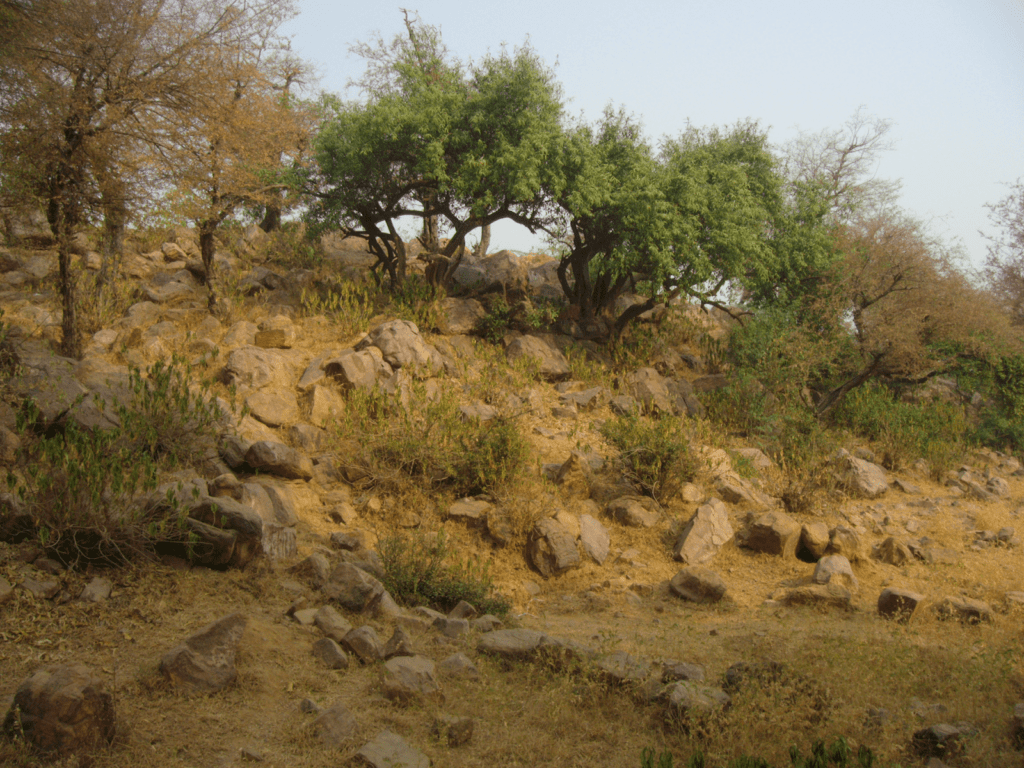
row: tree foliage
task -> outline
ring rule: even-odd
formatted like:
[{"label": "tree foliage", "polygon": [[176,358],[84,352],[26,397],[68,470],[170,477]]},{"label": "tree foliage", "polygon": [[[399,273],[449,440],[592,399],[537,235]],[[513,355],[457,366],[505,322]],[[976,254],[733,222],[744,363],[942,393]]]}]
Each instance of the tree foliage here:
[{"label": "tree foliage", "polygon": [[1010,188],[1009,194],[997,203],[988,205],[990,220],[997,230],[995,234],[985,236],[989,239],[988,256],[986,263],[986,277],[992,290],[1002,303],[1015,325],[1024,325],[1024,180],[1018,179]]}]

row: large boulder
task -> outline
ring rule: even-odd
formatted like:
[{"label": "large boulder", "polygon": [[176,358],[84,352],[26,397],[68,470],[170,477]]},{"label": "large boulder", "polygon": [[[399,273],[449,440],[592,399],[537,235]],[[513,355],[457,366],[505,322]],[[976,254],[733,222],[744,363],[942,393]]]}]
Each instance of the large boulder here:
[{"label": "large boulder", "polygon": [[506,659],[521,660],[528,659],[536,655],[548,639],[547,635],[537,630],[525,629],[510,629],[508,630],[498,630],[487,633],[479,640],[477,647],[478,652],[499,656]]},{"label": "large boulder", "polygon": [[535,361],[539,367],[539,373],[545,380],[553,382],[567,380],[572,376],[568,361],[560,351],[542,339],[534,336],[522,336],[513,340],[506,348],[506,357],[509,363],[514,364],[520,359],[525,358]]},{"label": "large boulder", "polygon": [[410,368],[423,370],[436,375],[443,367],[443,359],[439,352],[422,338],[418,328],[414,323],[404,320],[394,320],[382,324],[370,331],[367,341],[380,350],[385,361],[395,369]]},{"label": "large boulder", "polygon": [[385,591],[383,584],[367,572],[351,563],[341,563],[332,571],[328,580],[323,589],[326,596],[348,610],[356,612],[360,612],[367,609],[380,598]]},{"label": "large boulder", "polygon": [[177,688],[192,692],[210,692],[222,690],[236,679],[235,657],[238,646],[247,623],[246,617],[240,613],[234,613],[217,620],[188,638],[181,644],[164,655],[159,666],[161,673]]},{"label": "large boulder", "polygon": [[253,468],[290,479],[310,480],[313,476],[313,466],[309,457],[294,449],[281,443],[267,440],[255,441],[249,448],[245,456],[245,462]]},{"label": "large boulder", "polygon": [[606,514],[620,524],[633,527],[655,527],[661,518],[661,507],[654,499],[643,496],[624,496],[609,502],[606,508]]},{"label": "large boulder", "polygon": [[699,508],[678,537],[674,550],[674,558],[688,565],[698,565],[710,561],[721,548],[733,539],[734,533],[728,517],[728,511],[721,500],[713,498]]},{"label": "large boulder", "polygon": [[243,346],[234,350],[228,355],[222,375],[226,384],[253,389],[259,389],[269,385],[285,390],[294,386],[295,370],[293,363],[294,357],[282,351],[252,346]]},{"label": "large boulder", "polygon": [[750,525],[745,533],[743,544],[746,548],[762,553],[787,557],[794,557],[801,534],[801,525],[783,512],[773,511],[765,514],[758,518]]},{"label": "large boulder", "polygon": [[918,606],[924,599],[924,595],[909,590],[894,588],[886,588],[880,594],[877,603],[878,614],[884,617],[905,621],[910,618]]},{"label": "large boulder", "polygon": [[709,569],[699,566],[689,566],[678,572],[671,580],[669,584],[671,591],[680,598],[693,602],[702,603],[712,603],[719,602],[724,596],[727,590],[726,585],[719,575]]},{"label": "large boulder", "polygon": [[672,393],[669,388],[669,381],[654,368],[647,367],[626,374],[620,382],[620,390],[633,397],[639,402],[646,413],[671,415],[676,412],[675,401]]},{"label": "large boulder", "polygon": [[834,472],[837,482],[852,495],[865,498],[875,498],[885,493],[889,487],[888,477],[884,469],[876,464],[855,457],[842,449],[836,459]]},{"label": "large boulder", "polygon": [[40,670],[20,684],[16,692],[11,707],[4,720],[3,729],[7,734],[23,734],[27,741],[40,750],[48,753],[67,754],[75,752],[90,752],[109,743],[114,738],[115,718],[113,696],[105,690],[104,680],[83,664],[69,664]]},{"label": "large boulder", "polygon": [[385,662],[384,667],[383,691],[386,698],[401,703],[409,703],[421,698],[441,702],[444,698],[436,678],[435,663],[425,656],[397,656]]},{"label": "large boulder", "polygon": [[581,559],[573,536],[553,518],[544,518],[536,523],[530,535],[527,552],[530,561],[545,578],[556,576],[580,565]]},{"label": "large boulder", "polygon": [[609,553],[610,537],[608,531],[602,523],[589,514],[582,514],[579,520],[580,533],[579,540],[584,552],[600,566],[604,563]]}]

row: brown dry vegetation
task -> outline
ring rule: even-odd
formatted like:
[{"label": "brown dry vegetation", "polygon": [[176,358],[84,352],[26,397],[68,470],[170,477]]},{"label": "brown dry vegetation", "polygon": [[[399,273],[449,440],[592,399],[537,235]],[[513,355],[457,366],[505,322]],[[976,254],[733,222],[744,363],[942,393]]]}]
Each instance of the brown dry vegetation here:
[{"label": "brown dry vegetation", "polygon": [[[711,608],[685,603],[668,593],[667,582],[680,568],[670,557],[675,535],[697,506],[676,496],[666,504],[667,518],[655,529],[627,528],[607,520],[615,551],[636,550],[631,557],[584,566],[547,582],[528,567],[519,544],[496,550],[479,533],[442,521],[450,499],[411,484],[388,491],[354,493],[363,524],[381,536],[403,526],[414,513],[425,530],[446,529],[461,556],[478,554],[489,560],[496,587],[514,603],[511,624],[533,628],[607,652],[623,650],[652,661],[671,659],[702,664],[713,683],[735,662],[783,661],[787,670],[777,683],[744,688],[726,713],[707,720],[681,723],[628,689],[610,687],[585,668],[555,664],[505,664],[475,653],[476,636],[450,642],[430,632],[414,638],[421,652],[440,660],[457,649],[475,658],[480,678],[444,680],[445,705],[396,706],[382,697],[380,667],[356,665],[344,672],[325,671],[309,652],[317,630],[294,623],[284,612],[298,595],[317,596],[286,573],[292,562],[259,562],[240,573],[146,565],[104,572],[116,584],[113,596],[103,604],[34,600],[21,590],[0,609],[0,704],[4,706],[20,682],[40,666],[80,660],[101,671],[116,697],[119,737],[110,749],[88,756],[94,766],[220,766],[241,763],[241,750],[252,749],[270,766],[331,766],[347,763],[363,742],[388,727],[425,752],[436,766],[534,766],[631,768],[647,746],[671,750],[680,765],[699,746],[715,766],[741,754],[757,754],[778,765],[788,764],[788,748],[842,735],[855,744],[868,744],[884,763],[921,764],[908,750],[912,731],[935,722],[969,721],[980,730],[955,766],[1020,766],[1011,738],[1012,705],[1024,698],[1020,607],[1006,602],[1005,593],[1024,589],[1019,548],[973,549],[974,531],[1022,526],[1019,505],[1024,480],[1008,477],[1013,492],[1006,501],[968,501],[924,476],[906,475],[922,492],[905,496],[895,489],[872,503],[823,492],[798,521],[859,526],[867,548],[916,520],[937,544],[957,551],[957,564],[888,566],[866,557],[852,566],[860,584],[852,612],[783,607],[769,599],[778,588],[808,579],[814,565],[728,547],[711,564],[730,586],[726,601]],[[573,511],[579,502],[542,478],[541,465],[561,462],[579,445],[611,456],[596,422],[612,417],[607,407],[574,419],[553,419],[556,390],[507,365],[494,347],[480,341],[461,382],[471,393],[533,390],[534,409],[516,420],[531,449],[521,480],[502,494],[521,542],[534,519],[562,508]],[[239,681],[224,693],[189,699],[170,690],[156,670],[161,654],[210,621],[236,610],[250,619],[237,658]],[[883,620],[875,613],[875,599],[886,585],[918,590],[933,604],[948,594],[985,599],[997,610],[993,623],[974,626],[938,620],[926,604],[906,626]],[[359,736],[343,751],[325,749],[309,732],[310,718],[297,707],[307,697],[324,706],[343,699],[359,719]],[[304,483],[291,483],[310,502],[300,505],[299,557],[307,555],[335,528]],[[476,718],[474,737],[467,746],[450,748],[429,733],[437,711]],[[305,318],[297,347],[310,351],[346,343],[332,320]],[[0,575],[15,583],[34,545],[0,545]],[[2,743],[0,763],[26,767],[43,763],[19,744]],[[693,424],[693,437],[710,446],[738,447],[740,441],[716,434],[707,424]],[[94,573],[63,573],[62,594],[74,597]],[[238,300],[239,315],[255,322],[280,310]],[[999,472],[998,457],[989,452],[969,456],[972,467]],[[766,490],[778,493],[782,479],[770,473],[761,479]],[[609,383],[613,372],[593,364],[588,375]],[[706,497],[714,494],[707,470],[697,480]],[[385,640],[392,630],[385,621],[369,620]],[[888,710],[884,724],[872,723],[868,710]],[[556,436],[543,438],[534,428],[551,428]],[[735,528],[747,510],[733,508]]]}]

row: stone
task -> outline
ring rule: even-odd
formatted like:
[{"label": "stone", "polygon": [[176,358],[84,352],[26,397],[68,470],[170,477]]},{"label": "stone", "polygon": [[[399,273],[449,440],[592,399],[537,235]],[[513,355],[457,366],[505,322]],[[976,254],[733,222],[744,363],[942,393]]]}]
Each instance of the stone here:
[{"label": "stone", "polygon": [[579,451],[573,451],[565,462],[559,466],[554,475],[554,482],[563,488],[566,493],[574,497],[585,499],[590,498],[593,481],[593,470],[584,454]]},{"label": "stone", "polygon": [[846,588],[852,592],[856,592],[859,587],[859,583],[852,570],[851,564],[847,558],[841,555],[831,555],[821,558],[816,565],[812,578],[816,584],[837,584]]},{"label": "stone", "polygon": [[459,717],[443,714],[435,717],[431,732],[435,737],[453,747],[464,745],[471,740],[474,727],[474,720],[470,717]]},{"label": "stone", "polygon": [[14,595],[14,587],[4,578],[0,576],[0,605],[4,604],[12,599]]},{"label": "stone", "polygon": [[83,589],[78,599],[86,602],[103,602],[109,598],[112,590],[112,584],[107,578],[96,576]]},{"label": "stone", "polygon": [[497,546],[502,547],[506,545],[512,540],[514,535],[510,519],[507,513],[502,510],[496,508],[489,511],[486,518],[486,523],[487,533]]},{"label": "stone", "polygon": [[442,616],[434,621],[433,626],[442,635],[453,639],[468,634],[470,627],[468,619],[452,618]]},{"label": "stone", "polygon": [[42,752],[63,755],[79,752],[92,752],[111,743],[115,734],[115,713],[113,696],[106,689],[103,679],[83,664],[69,664],[38,670],[19,685],[3,724],[3,731],[7,733],[22,733],[27,741]]},{"label": "stone", "polygon": [[645,413],[655,415],[659,414],[670,415],[677,413],[675,399],[669,389],[668,382],[655,368],[647,367],[630,372],[621,378],[619,389],[637,401]]},{"label": "stone", "polygon": [[[243,568],[264,550],[265,528],[264,522],[253,508],[222,496],[218,498],[204,497],[187,512],[190,519],[206,525],[234,533],[234,544],[226,561],[219,555],[204,556],[201,546],[194,547],[199,555],[198,561],[203,564]],[[193,525],[193,531],[200,533],[200,529]]]},{"label": "stone", "polygon": [[721,601],[727,590],[726,585],[719,575],[708,569],[701,566],[688,566],[677,573],[669,582],[670,590],[677,596],[685,600],[698,603],[715,603]]},{"label": "stone", "polygon": [[903,621],[909,620],[919,604],[924,600],[924,595],[908,590],[895,588],[887,588],[882,590],[877,603],[878,615]]},{"label": "stone", "polygon": [[[255,390],[271,385],[281,390],[286,390],[294,386],[296,370],[292,362],[293,358],[289,354],[270,349],[265,349],[255,346],[242,346],[229,353],[222,376],[225,384]],[[231,328],[222,342],[226,346],[235,329]],[[254,338],[256,329],[252,328]]]},{"label": "stone", "polygon": [[797,556],[806,561],[815,562],[825,554],[830,538],[828,526],[821,522],[803,524],[797,551]]},{"label": "stone", "polygon": [[538,521],[533,528],[528,543],[527,552],[530,562],[546,579],[580,566],[581,559],[573,537],[558,523],[552,518],[545,518]]},{"label": "stone", "polygon": [[643,496],[624,496],[609,502],[605,510],[606,514],[620,524],[632,527],[655,527],[661,518],[661,509],[659,504],[653,499]]},{"label": "stone", "polygon": [[624,651],[620,651],[600,657],[594,661],[595,667],[607,681],[615,684],[638,683],[645,679],[650,671],[650,664],[644,661],[639,660]]},{"label": "stone", "polygon": [[787,590],[776,596],[776,600],[786,605],[813,605],[831,608],[850,609],[852,595],[848,589],[838,584],[829,583],[827,584],[814,584],[798,586]]},{"label": "stone", "polygon": [[989,605],[981,600],[951,596],[946,596],[936,607],[936,612],[942,618],[954,618],[966,623],[976,624],[982,622],[990,622],[992,618],[992,611]]},{"label": "stone", "polygon": [[368,341],[380,350],[385,361],[395,369],[408,368],[420,369],[431,374],[437,374],[443,367],[443,360],[439,352],[422,338],[418,328],[414,323],[404,320],[395,320],[381,324],[369,332]]},{"label": "stone", "polygon": [[802,530],[802,526],[784,512],[772,511],[763,515],[750,525],[745,534],[743,541],[743,546],[754,551],[772,555],[777,555],[785,557],[794,557],[800,538]]},{"label": "stone", "polygon": [[568,380],[571,376],[571,369],[567,360],[563,354],[545,341],[537,337],[526,335],[512,340],[506,348],[505,352],[508,362],[513,365],[521,359],[528,359],[535,362],[538,366],[538,372],[546,381],[553,382]]},{"label": "stone", "polygon": [[291,479],[310,480],[313,476],[313,467],[310,459],[296,450],[281,443],[269,441],[257,441],[251,445],[245,455],[245,462],[255,469]]},{"label": "stone", "polygon": [[221,690],[233,682],[237,675],[234,662],[237,648],[247,623],[245,616],[240,613],[234,613],[217,620],[185,640],[183,644],[171,650],[161,659],[159,667],[162,674],[177,688],[191,692],[212,692]]},{"label": "stone", "polygon": [[912,739],[912,745],[915,752],[922,757],[954,757],[962,753],[964,746],[964,739],[967,734],[962,731],[960,727],[944,723],[940,723],[914,732]]},{"label": "stone", "polygon": [[721,500],[713,498],[698,509],[677,538],[674,549],[674,559],[688,565],[699,565],[709,562],[721,548],[734,539],[734,533],[728,517],[728,511]]},{"label": "stone", "polygon": [[390,731],[385,730],[374,739],[361,747],[355,755],[371,768],[429,768],[430,762],[426,755],[408,744],[404,739]]},{"label": "stone", "polygon": [[314,386],[309,397],[309,421],[315,425],[328,425],[344,413],[345,405],[343,398],[333,388],[322,386]]},{"label": "stone", "polygon": [[324,637],[315,642],[313,648],[313,655],[329,669],[347,669],[349,665],[348,657],[337,642],[329,637]]},{"label": "stone", "polygon": [[444,698],[436,678],[435,663],[425,656],[397,656],[386,661],[384,667],[383,691],[385,698],[405,705],[420,698],[441,702]]},{"label": "stone", "polygon": [[341,642],[345,635],[352,629],[351,625],[339,611],[330,605],[324,605],[318,609],[314,616],[313,623],[325,636],[337,642]]},{"label": "stone", "polygon": [[50,579],[37,579],[26,575],[18,582],[18,586],[33,597],[37,599],[52,599],[57,596],[60,590],[60,585],[59,581]]},{"label": "stone", "polygon": [[460,652],[451,655],[442,660],[437,668],[445,675],[455,677],[479,678],[479,673],[476,667],[470,659],[464,654]]},{"label": "stone", "polygon": [[296,609],[292,614],[292,618],[299,624],[303,626],[311,626],[314,624],[317,610],[312,608]]},{"label": "stone", "polygon": [[394,658],[400,656],[414,656],[416,653],[412,639],[406,630],[401,626],[396,626],[391,636],[385,645],[382,652],[383,658],[388,659]]},{"label": "stone", "polygon": [[448,298],[443,300],[442,305],[443,314],[441,330],[447,335],[469,334],[474,332],[486,315],[486,311],[481,303],[475,299]]},{"label": "stone", "polygon": [[248,396],[246,402],[252,416],[263,424],[272,427],[279,427],[299,421],[300,415],[297,401],[294,393],[275,390],[261,390]]},{"label": "stone", "polygon": [[312,725],[312,730],[320,739],[325,746],[336,749],[341,748],[350,739],[356,735],[358,727],[357,721],[342,701],[338,701],[319,715]]},{"label": "stone", "polygon": [[873,553],[874,558],[884,563],[895,566],[902,566],[910,562],[914,558],[908,546],[894,537],[890,536],[874,548]]},{"label": "stone", "polygon": [[295,575],[314,586],[319,587],[328,581],[330,573],[330,563],[324,555],[317,551],[310,555],[288,569],[290,573]]},{"label": "stone", "polygon": [[843,555],[852,563],[862,559],[863,551],[860,537],[857,532],[845,526],[836,526],[830,533],[829,545],[826,551],[831,554]]},{"label": "stone", "polygon": [[585,554],[599,565],[603,565],[609,554],[610,540],[609,532],[600,521],[588,514],[582,514],[579,519],[579,525],[580,529],[579,540]]},{"label": "stone", "polygon": [[665,661],[662,666],[661,682],[668,683],[679,681],[702,682],[706,676],[704,667],[700,665],[691,663],[672,661]]},{"label": "stone", "polygon": [[472,629],[479,633],[491,632],[503,628],[503,622],[495,616],[491,614],[486,614],[478,618],[471,620],[470,624]]},{"label": "stone", "polygon": [[383,658],[383,649],[375,630],[369,624],[348,631],[341,642],[348,648],[364,663],[373,663]]},{"label": "stone", "polygon": [[349,611],[360,612],[368,608],[372,602],[376,601],[385,590],[381,582],[364,570],[351,563],[345,562],[335,567],[323,589],[328,598],[338,603]]},{"label": "stone", "polygon": [[682,714],[704,714],[721,710],[730,704],[730,697],[720,688],[700,685],[691,681],[681,681],[671,685],[665,695],[670,708]]},{"label": "stone", "polygon": [[884,469],[876,464],[857,458],[842,449],[836,460],[835,476],[840,485],[852,495],[865,498],[875,498],[885,493],[889,487],[888,477]]},{"label": "stone", "polygon": [[479,640],[477,647],[479,652],[493,655],[512,660],[526,660],[536,655],[542,643],[548,637],[543,633],[537,630],[523,629],[512,629],[510,630],[499,630],[488,633]]},{"label": "stone", "polygon": [[328,361],[324,365],[325,374],[339,383],[344,390],[358,389],[367,391],[373,388],[379,378],[381,371],[379,362],[370,351],[353,351]]},{"label": "stone", "polygon": [[447,619],[463,619],[470,620],[478,617],[478,610],[471,604],[465,600],[461,600],[448,612]]},{"label": "stone", "polygon": [[494,507],[491,502],[482,498],[464,498],[454,502],[448,510],[448,518],[458,520],[473,525],[482,525],[486,522],[488,513]]}]

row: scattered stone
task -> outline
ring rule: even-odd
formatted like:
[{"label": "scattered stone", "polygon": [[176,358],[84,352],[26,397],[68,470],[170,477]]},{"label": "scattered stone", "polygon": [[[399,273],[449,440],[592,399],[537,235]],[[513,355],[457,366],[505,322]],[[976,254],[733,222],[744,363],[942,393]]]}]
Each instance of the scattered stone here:
[{"label": "scattered stone", "polygon": [[909,620],[916,608],[924,599],[923,595],[909,590],[890,588],[886,588],[881,593],[878,599],[877,608],[879,614],[884,617],[905,621]]},{"label": "scattered stone", "polygon": [[884,563],[895,566],[901,566],[906,564],[912,560],[913,556],[908,546],[894,537],[889,537],[874,548],[873,555],[874,558]]},{"label": "scattered stone", "polygon": [[306,456],[283,444],[270,441],[258,441],[252,444],[245,455],[245,463],[254,468],[286,478],[293,479],[310,480],[313,476],[313,466],[311,460]]},{"label": "scattered stone", "polygon": [[835,476],[840,485],[853,495],[866,498],[875,498],[883,494],[888,490],[889,484],[888,478],[883,468],[871,462],[856,458],[844,450],[840,450],[836,460]]},{"label": "scattered stone", "polygon": [[12,599],[14,593],[13,586],[4,578],[0,576],[0,606]]},{"label": "scattered stone", "polygon": [[402,626],[396,626],[392,635],[383,648],[383,659],[391,659],[400,656],[415,656],[416,653],[412,639]]},{"label": "scattered stone", "polygon": [[697,603],[717,603],[724,597],[727,589],[726,585],[719,575],[708,569],[700,566],[690,566],[678,572],[671,580],[669,585],[672,592],[680,598]]},{"label": "scattered stone", "polygon": [[471,660],[464,654],[460,652],[451,655],[442,660],[439,665],[440,671],[446,675],[457,677],[464,677],[475,678],[479,677],[479,672]]},{"label": "scattered stone", "polygon": [[545,518],[538,521],[532,530],[527,549],[529,560],[545,578],[559,575],[580,565],[581,559],[573,538],[554,518]]},{"label": "scattered stone", "polygon": [[444,698],[436,679],[435,664],[431,659],[423,656],[397,656],[386,661],[384,667],[383,691],[386,698],[406,705],[420,698],[441,702]]},{"label": "scattered stone", "polygon": [[57,580],[47,579],[38,579],[28,576],[24,576],[18,584],[18,586],[37,599],[51,599],[57,596],[60,591],[60,584]]},{"label": "scattered stone", "polygon": [[743,537],[743,546],[756,552],[787,557],[794,557],[800,539],[802,528],[798,523],[785,513],[776,511],[772,511],[761,516],[749,526]]},{"label": "scattered stone", "polygon": [[977,599],[947,596],[936,607],[936,613],[943,618],[954,618],[966,623],[976,624],[982,622],[990,622],[992,618],[992,612],[990,606],[986,603]]},{"label": "scattered stone", "polygon": [[323,663],[330,669],[347,669],[349,665],[348,657],[336,641],[328,637],[324,637],[317,641],[313,647],[313,655]]},{"label": "scattered stone", "polygon": [[463,498],[452,504],[448,511],[448,518],[458,520],[473,525],[482,525],[487,521],[489,512],[493,509],[493,505],[490,501],[480,498]]},{"label": "scattered stone", "polygon": [[633,527],[654,527],[660,521],[662,514],[661,506],[653,499],[645,496],[624,496],[609,502],[605,510],[607,515],[620,524]]},{"label": "scattered stone", "polygon": [[603,565],[609,554],[610,540],[610,534],[600,521],[588,514],[582,514],[579,520],[580,533],[579,540],[584,552],[598,565]]},{"label": "scattered stone", "polygon": [[563,354],[545,341],[535,336],[524,335],[511,341],[505,351],[508,362],[514,365],[518,360],[525,358],[535,361],[538,366],[538,372],[546,381],[553,382],[567,380],[571,377],[571,370],[568,362]]},{"label": "scattered stone", "polygon": [[827,524],[820,522],[816,522],[802,525],[800,539],[796,553],[798,558],[807,562],[817,562],[826,552],[829,542],[829,530]]},{"label": "scattered stone", "polygon": [[540,631],[527,629],[512,629],[510,630],[500,630],[489,633],[480,639],[477,646],[479,652],[499,656],[506,659],[523,660],[534,656],[547,636]]},{"label": "scattered stone", "polygon": [[469,621],[465,619],[453,619],[442,616],[434,621],[433,626],[442,635],[449,638],[456,638],[468,634],[470,628]]},{"label": "scattered stone", "polygon": [[335,567],[323,589],[328,598],[338,603],[349,611],[361,612],[369,607],[371,603],[376,602],[385,590],[381,582],[364,570],[351,563],[344,562]]},{"label": "scattered stone", "polygon": [[364,663],[372,663],[383,659],[383,650],[375,630],[369,624],[348,631],[341,642]]},{"label": "scattered stone", "polygon": [[830,555],[820,559],[815,568],[812,578],[816,584],[837,584],[846,588],[855,593],[859,587],[859,583],[854,574],[849,560],[842,555]]},{"label": "scattered stone", "polygon": [[432,729],[433,735],[440,740],[444,741],[451,747],[461,746],[469,742],[472,737],[474,725],[474,720],[470,717],[459,717],[443,714],[435,717]]},{"label": "scattered stone", "polygon": [[312,725],[313,732],[318,735],[325,746],[336,749],[341,748],[350,739],[356,735],[358,725],[356,720],[342,701],[338,701],[319,715]]},{"label": "scattered stone", "polygon": [[486,517],[486,522],[487,532],[496,545],[500,547],[507,545],[513,539],[513,532],[511,522],[505,511],[495,508],[489,511]]},{"label": "scattered stone", "polygon": [[185,640],[183,644],[171,650],[162,658],[159,666],[161,672],[175,687],[193,692],[218,691],[232,683],[237,675],[234,663],[237,648],[248,621],[242,613],[234,613],[217,620]]},{"label": "scattered stone", "polygon": [[798,586],[787,590],[774,598],[785,605],[814,605],[831,608],[849,609],[852,597],[849,590],[837,584],[831,583],[827,584],[815,584]]},{"label": "scattered stone", "polygon": [[728,517],[728,512],[723,502],[716,498],[712,499],[698,509],[687,525],[680,534],[675,544],[674,558],[688,565],[699,565],[710,561],[720,549],[734,538],[734,533]]},{"label": "scattered stone", "polygon": [[915,752],[923,757],[950,757],[959,755],[963,750],[965,736],[969,734],[970,728],[961,729],[959,724],[955,726],[943,722],[915,732],[912,738],[912,745]]},{"label": "scattered stone", "polygon": [[662,666],[662,671],[661,682],[668,683],[679,681],[703,682],[705,678],[705,669],[700,665],[689,663],[673,661],[665,661]]},{"label": "scattered stone", "polygon": [[681,681],[671,685],[667,690],[665,695],[670,707],[681,714],[701,713],[710,713],[727,707],[730,703],[730,697],[724,690],[714,687],[700,685],[691,681]]},{"label": "scattered stone", "polygon": [[503,624],[501,620],[490,614],[485,615],[471,621],[471,628],[478,633],[482,633],[491,632],[503,628]]},{"label": "scattered stone", "polygon": [[650,671],[650,663],[637,659],[622,650],[614,653],[600,657],[593,663],[607,681],[614,684],[638,683],[645,679]]},{"label": "scattered stone", "polygon": [[378,348],[381,352],[385,361],[395,369],[410,368],[423,370],[436,375],[443,367],[443,360],[439,352],[423,339],[416,324],[405,320],[396,320],[383,323],[370,331],[367,341]]},{"label": "scattered stone", "polygon": [[893,480],[893,484],[902,492],[909,495],[916,495],[921,493],[920,487],[905,480],[898,478]]},{"label": "scattered stone", "polygon": [[315,622],[315,618],[317,613],[317,609],[309,608],[295,610],[292,614],[292,617],[296,622],[302,626],[312,626]]},{"label": "scattered stone", "polygon": [[862,546],[860,537],[857,532],[845,526],[836,526],[831,532],[827,553],[841,555],[853,562],[862,559]]},{"label": "scattered stone", "polygon": [[361,747],[356,756],[372,768],[429,768],[430,762],[426,755],[411,746],[402,738],[390,731],[385,730],[374,739]]},{"label": "scattered stone", "polygon": [[7,733],[23,733],[26,740],[41,751],[65,755],[76,752],[90,752],[111,742],[115,732],[115,717],[113,697],[105,688],[104,680],[83,664],[70,664],[38,670],[18,687],[3,724],[3,731]]},{"label": "scattered stone", "polygon": [[1011,493],[1011,489],[1008,482],[1003,478],[995,476],[989,479],[986,485],[986,489],[994,496],[998,498],[1007,498]]},{"label": "scattered stone", "polygon": [[330,574],[330,563],[324,555],[319,552],[315,552],[288,569],[290,573],[317,587],[327,582]]},{"label": "scattered stone", "polygon": [[449,612],[447,618],[452,619],[474,619],[479,615],[477,609],[465,600],[460,600],[458,604]]}]

